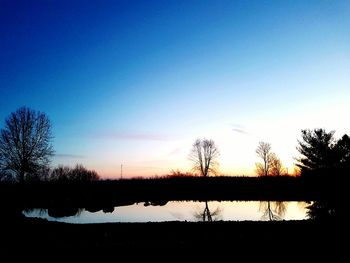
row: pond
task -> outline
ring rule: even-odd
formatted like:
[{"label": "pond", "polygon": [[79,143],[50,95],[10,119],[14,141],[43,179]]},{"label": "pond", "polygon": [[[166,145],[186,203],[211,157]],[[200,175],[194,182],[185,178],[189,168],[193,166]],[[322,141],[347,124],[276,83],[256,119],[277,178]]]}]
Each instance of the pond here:
[{"label": "pond", "polygon": [[303,202],[286,202],[258,201],[212,201],[208,202],[188,201],[170,201],[159,205],[146,202],[125,206],[118,206],[108,212],[98,211],[93,213],[81,208],[75,216],[57,217],[50,216],[51,212],[46,209],[32,209],[28,211],[24,211],[23,214],[28,217],[38,217],[47,219],[51,221],[55,221],[80,224],[89,223],[124,222],[153,222],[176,221],[216,221],[220,220],[227,221],[240,221],[251,220],[255,221],[266,220],[300,220],[307,219],[306,210],[307,203]]}]

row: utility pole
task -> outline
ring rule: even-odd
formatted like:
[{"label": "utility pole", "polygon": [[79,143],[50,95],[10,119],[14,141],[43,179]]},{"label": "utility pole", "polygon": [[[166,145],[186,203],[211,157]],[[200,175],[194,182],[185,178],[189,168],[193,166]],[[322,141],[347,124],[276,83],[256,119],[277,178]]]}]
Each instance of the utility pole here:
[{"label": "utility pole", "polygon": [[123,177],[123,165],[121,163],[121,169],[120,174],[122,180]]}]

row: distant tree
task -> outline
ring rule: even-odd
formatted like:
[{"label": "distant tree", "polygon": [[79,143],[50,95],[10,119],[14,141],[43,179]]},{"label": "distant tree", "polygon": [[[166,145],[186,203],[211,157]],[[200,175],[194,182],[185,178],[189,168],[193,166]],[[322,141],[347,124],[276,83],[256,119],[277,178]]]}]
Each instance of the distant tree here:
[{"label": "distant tree", "polygon": [[263,142],[259,142],[259,144],[256,150],[256,153],[258,157],[263,161],[255,164],[256,168],[256,173],[260,176],[279,176],[284,175],[286,174],[286,170],[283,166],[281,161],[276,154],[271,151],[271,144],[269,143]]},{"label": "distant tree", "polygon": [[301,175],[308,174],[313,171],[318,171],[326,169],[333,168],[336,162],[334,153],[333,149],[336,143],[334,137],[334,131],[326,132],[325,129],[316,129],[312,130],[306,129],[301,131],[302,135],[302,140],[298,140],[298,145],[297,149],[300,153],[303,156],[297,159],[298,163],[296,164],[301,170]]},{"label": "distant tree", "polygon": [[100,178],[96,171],[86,169],[83,165],[79,164],[77,165],[76,165],[74,169],[71,170],[70,175],[71,180],[80,181],[96,181],[100,179]]},{"label": "distant tree", "polygon": [[283,166],[281,161],[277,156],[275,153],[272,153],[270,157],[270,175],[275,176],[279,176],[286,175],[286,170]]},{"label": "distant tree", "polygon": [[218,171],[218,163],[219,151],[213,140],[203,139],[197,139],[194,143],[192,147],[191,154],[190,152],[189,158],[193,163],[193,170],[199,172],[201,176],[206,177],[212,174],[216,175]]},{"label": "distant tree", "polygon": [[66,181],[70,180],[70,176],[71,168],[67,166],[65,166],[59,165],[59,166],[53,169],[50,174],[48,180],[51,181]]},{"label": "distant tree", "polygon": [[1,129],[0,140],[0,169],[5,172],[13,174],[14,178],[20,182],[24,181],[26,177],[34,174],[49,166],[50,160],[53,155],[53,148],[51,142],[52,138],[51,131],[51,123],[47,116],[43,113],[25,107],[21,107],[10,115],[5,121],[5,127]]},{"label": "distant tree", "polygon": [[87,181],[96,181],[100,179],[100,177],[97,173],[96,171],[86,169],[83,165],[79,164],[72,168],[71,168],[67,166],[59,166],[51,171],[51,172],[48,179],[50,181],[78,181],[82,182]]},{"label": "distant tree", "polygon": [[269,143],[263,142],[259,142],[259,144],[256,150],[256,153],[259,158],[261,158],[262,162],[258,163],[256,163],[256,171],[259,176],[267,176],[270,174],[272,157],[271,146],[271,144]]}]

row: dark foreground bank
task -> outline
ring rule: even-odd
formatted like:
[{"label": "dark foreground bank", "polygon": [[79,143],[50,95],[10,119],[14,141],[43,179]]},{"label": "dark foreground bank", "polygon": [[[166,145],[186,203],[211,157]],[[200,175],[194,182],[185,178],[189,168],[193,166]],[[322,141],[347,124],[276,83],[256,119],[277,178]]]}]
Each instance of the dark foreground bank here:
[{"label": "dark foreground bank", "polygon": [[22,219],[14,219],[10,222],[1,222],[1,247],[3,251],[15,248],[20,250],[24,249],[45,250],[52,249],[56,251],[64,251],[68,249],[91,251],[102,249],[111,249],[116,252],[126,249],[147,249],[151,250],[168,249],[196,248],[201,249],[221,249],[228,248],[233,249],[245,248],[270,247],[274,250],[285,249],[308,249],[315,247],[319,249],[335,249],[340,253],[343,246],[343,240],[348,240],[345,231],[345,222],[320,222],[308,220],[298,221],[284,221],[262,222],[249,221],[243,222],[229,222],[225,221],[209,222],[170,222],[148,223],[114,223],[92,224],[71,224],[51,222],[41,219]]}]

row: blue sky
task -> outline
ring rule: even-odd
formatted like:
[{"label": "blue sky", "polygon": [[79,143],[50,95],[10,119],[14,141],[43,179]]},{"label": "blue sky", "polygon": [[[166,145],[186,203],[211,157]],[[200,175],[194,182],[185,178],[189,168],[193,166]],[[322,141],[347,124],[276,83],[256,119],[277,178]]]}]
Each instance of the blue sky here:
[{"label": "blue sky", "polygon": [[195,138],[213,138],[221,152],[220,160],[222,174],[254,175],[254,165],[258,160],[254,153],[259,141],[267,141],[288,168],[292,169],[301,129],[318,127],[336,131],[336,138],[350,132],[348,117],[350,113],[350,1],[57,1],[53,0],[33,1],[0,0],[0,89],[1,93],[0,116],[2,123],[9,113],[23,105],[47,113],[53,124],[54,146],[57,155],[52,165],[81,163],[107,177],[120,177],[120,164],[124,165],[124,176],[147,176],[164,174],[173,169],[189,170],[191,165],[187,157]]}]

